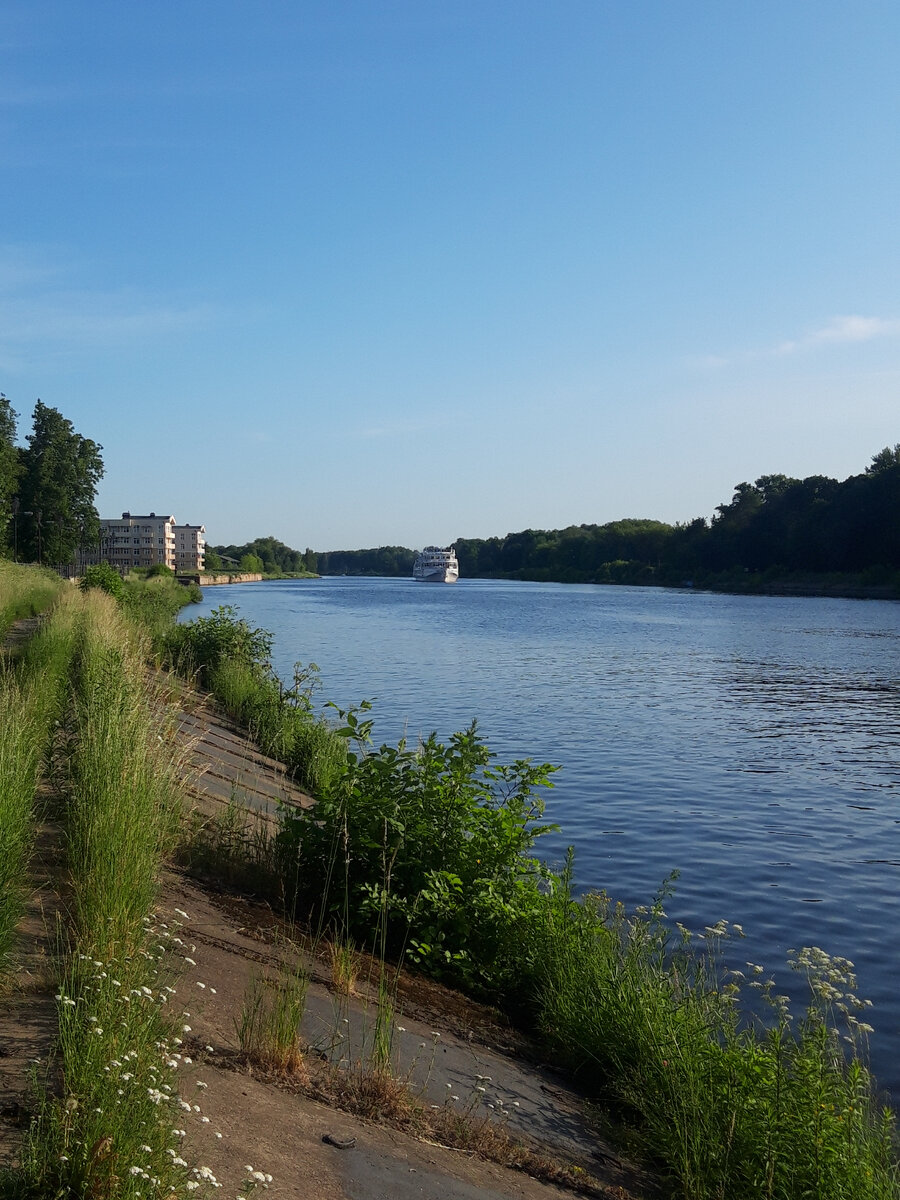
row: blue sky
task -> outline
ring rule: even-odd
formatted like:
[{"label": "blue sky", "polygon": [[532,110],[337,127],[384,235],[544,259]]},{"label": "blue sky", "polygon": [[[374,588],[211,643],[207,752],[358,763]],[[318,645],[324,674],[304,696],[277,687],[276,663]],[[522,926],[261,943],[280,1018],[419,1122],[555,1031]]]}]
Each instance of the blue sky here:
[{"label": "blue sky", "polygon": [[295,546],[325,549],[430,542],[634,516],[686,521],[729,499],[734,483],[766,473],[850,475],[900,436],[900,7],[896,3],[585,0],[289,0],[6,2],[0,13],[0,385],[21,415],[21,434],[38,396],[103,445],[107,472],[97,500],[102,515],[152,509],[205,525],[214,543],[272,534]]}]

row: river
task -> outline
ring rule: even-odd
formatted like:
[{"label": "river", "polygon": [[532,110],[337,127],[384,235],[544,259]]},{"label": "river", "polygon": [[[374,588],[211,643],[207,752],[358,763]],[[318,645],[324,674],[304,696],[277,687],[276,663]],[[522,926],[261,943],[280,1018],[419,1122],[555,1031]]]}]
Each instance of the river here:
[{"label": "river", "polygon": [[670,917],[696,929],[722,918],[742,924],[748,937],[731,952],[775,972],[778,989],[795,992],[799,981],[784,964],[788,948],[815,944],[856,963],[860,994],[872,1000],[872,1061],[879,1082],[900,1097],[900,989],[896,986],[900,929],[900,603],[822,598],[744,597],[678,590],[462,580],[454,586],[422,585],[410,580],[342,578],[209,587],[202,603],[183,614],[187,620],[222,604],[236,605],[247,621],[274,633],[274,666],[289,681],[295,660],[319,664],[322,697],[343,707],[373,698],[376,742],[436,732],[443,738],[477,718],[480,731],[501,762],[522,756],[559,765],[545,814],[562,828],[538,843],[543,857],[560,862],[569,843],[576,846],[576,884],[582,890],[603,888],[629,906],[648,902],[670,871],[680,872],[674,896],[665,907]]}]

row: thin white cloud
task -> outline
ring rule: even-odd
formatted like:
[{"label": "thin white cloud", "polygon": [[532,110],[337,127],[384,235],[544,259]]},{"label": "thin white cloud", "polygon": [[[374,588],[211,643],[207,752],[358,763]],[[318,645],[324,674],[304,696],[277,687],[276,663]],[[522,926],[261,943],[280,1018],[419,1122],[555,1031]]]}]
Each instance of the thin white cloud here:
[{"label": "thin white cloud", "polygon": [[413,434],[428,433],[447,428],[450,423],[449,417],[438,417],[402,420],[377,426],[362,427],[353,431],[353,436],[362,439],[378,439],[387,437],[392,438]]},{"label": "thin white cloud", "polygon": [[81,93],[73,88],[51,84],[18,84],[7,79],[0,86],[0,107],[16,108],[67,103],[77,98]]},{"label": "thin white cloud", "polygon": [[5,351],[28,344],[42,343],[51,345],[104,347],[109,348],[166,334],[190,330],[209,323],[216,313],[210,305],[180,307],[149,304],[127,295],[72,292],[61,295],[47,296],[24,302],[18,299],[0,300],[0,348]]},{"label": "thin white cloud", "polygon": [[900,338],[900,318],[889,318],[855,315],[840,315],[832,318],[823,325],[792,339],[788,339],[766,349],[744,351],[731,354],[707,354],[687,356],[684,364],[693,369],[710,370],[762,360],[813,352],[817,349],[830,346],[857,345],[880,339]]},{"label": "thin white cloud", "polygon": [[685,365],[691,368],[702,370],[714,370],[729,365],[734,359],[727,356],[712,354],[686,356]]},{"label": "thin white cloud", "polygon": [[72,285],[72,278],[82,271],[59,246],[0,245],[0,361],[12,371],[38,353],[45,357],[100,349],[109,350],[195,330],[221,320],[224,314],[210,303],[185,301],[182,297],[150,294],[135,288],[106,289]]},{"label": "thin white cloud", "polygon": [[23,288],[37,286],[55,278],[59,278],[65,268],[61,264],[58,252],[51,247],[23,246],[10,243],[0,245],[0,294],[7,292],[15,292]]},{"label": "thin white cloud", "polygon": [[785,341],[778,346],[774,352],[779,355],[790,354],[824,345],[857,343],[866,342],[879,338],[900,336],[900,319],[848,315],[834,317],[825,325],[806,334],[798,339]]}]

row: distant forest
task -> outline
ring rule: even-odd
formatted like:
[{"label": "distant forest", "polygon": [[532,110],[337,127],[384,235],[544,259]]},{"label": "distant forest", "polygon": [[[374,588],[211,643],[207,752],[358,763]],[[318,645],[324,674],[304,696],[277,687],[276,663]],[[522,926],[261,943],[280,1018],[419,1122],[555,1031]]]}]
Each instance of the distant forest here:
[{"label": "distant forest", "polygon": [[[864,472],[841,482],[821,475],[796,480],[779,473],[736,485],[731,501],[718,506],[712,518],[671,525],[650,519],[625,519],[601,525],[585,524],[550,531],[529,529],[489,539],[456,539],[461,577],[507,578],[540,581],[684,585],[689,583],[739,590],[776,590],[779,583],[800,588],[852,583],[862,589],[900,591],[900,443],[878,452]],[[351,551],[307,552],[299,557],[320,574],[410,576],[415,551],[393,546]],[[237,558],[247,547],[229,547],[226,552]],[[272,543],[274,539],[262,539],[250,546]]]},{"label": "distant forest", "polygon": [[260,572],[273,575],[286,574],[317,573],[317,557],[312,550],[298,551],[270,536],[255,539],[242,545],[225,545],[208,547],[205,559],[206,568],[212,570],[237,567],[246,572]]},{"label": "distant forest", "polygon": [[671,525],[651,520],[623,520],[603,525],[581,525],[550,532],[530,530],[492,539],[459,539],[456,543],[461,575],[590,582],[664,583],[707,582],[738,585],[749,575],[762,582],[799,576],[855,575],[863,585],[897,584],[900,571],[900,444],[877,453],[864,473],[841,482],[820,475],[796,480],[780,474],[738,484],[730,502],[719,505],[711,520],[700,517],[688,523]]},{"label": "distant forest", "polygon": [[318,572],[323,575],[411,576],[416,551],[398,546],[387,546],[378,548],[348,551],[335,551],[325,552],[318,555]]}]

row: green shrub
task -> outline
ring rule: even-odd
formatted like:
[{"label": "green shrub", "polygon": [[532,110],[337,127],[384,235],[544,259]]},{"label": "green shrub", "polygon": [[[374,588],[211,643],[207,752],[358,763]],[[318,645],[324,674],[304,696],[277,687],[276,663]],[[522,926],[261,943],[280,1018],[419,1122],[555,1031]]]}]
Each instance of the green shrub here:
[{"label": "green shrub", "polygon": [[124,609],[129,615],[149,636],[157,653],[163,656],[174,628],[174,620],[178,612],[189,603],[199,602],[202,598],[202,592],[196,584],[192,583],[187,586],[178,583],[171,574],[142,578],[132,573],[125,579],[121,598]]},{"label": "green shrub", "polygon": [[[530,853],[536,838],[552,827],[538,824],[544,806],[535,789],[549,785],[550,766],[520,761],[508,766],[494,766],[474,724],[444,745],[433,735],[417,748],[383,746],[371,753],[347,754],[345,770],[311,808],[282,813],[282,839],[286,860],[296,864],[300,901],[309,908],[321,903],[325,920],[348,922],[348,932],[362,940],[382,920],[387,946],[397,954],[405,946],[409,956],[432,974],[465,982],[469,987],[497,991],[514,957],[509,938],[541,901],[541,886],[549,873]],[[338,732],[364,746],[370,726],[353,711],[341,714],[346,724]]]},{"label": "green shrub", "polygon": [[225,604],[213,610],[210,615],[173,628],[167,640],[167,649],[170,662],[183,674],[196,674],[202,686],[209,686],[213,674],[220,664],[226,661],[243,665],[262,676],[269,674],[272,637],[267,631],[251,628],[246,621],[237,617],[237,608]]},{"label": "green shrub", "polygon": [[92,589],[97,588],[111,595],[117,599],[121,599],[124,589],[124,582],[119,572],[108,563],[104,562],[87,567],[79,583],[81,590],[86,592]]},{"label": "green shrub", "polygon": [[318,667],[295,664],[293,686],[287,689],[273,674],[269,661],[273,636],[266,631],[253,628],[237,616],[234,606],[221,606],[207,616],[170,630],[165,639],[167,659],[182,674],[194,677],[213,693],[227,714],[244,727],[263,751],[284,763],[300,786],[315,795],[333,786],[346,765],[346,745],[323,717],[314,714],[311,697],[317,683]]}]

